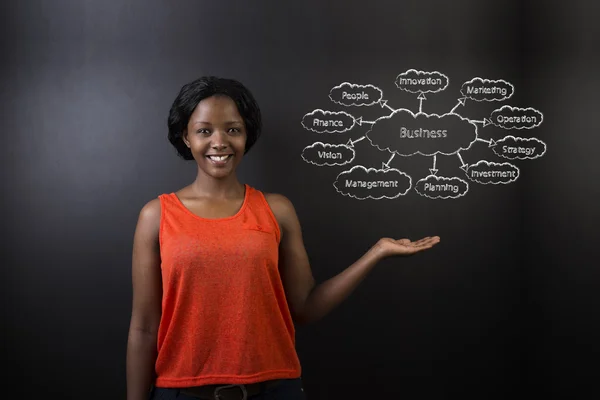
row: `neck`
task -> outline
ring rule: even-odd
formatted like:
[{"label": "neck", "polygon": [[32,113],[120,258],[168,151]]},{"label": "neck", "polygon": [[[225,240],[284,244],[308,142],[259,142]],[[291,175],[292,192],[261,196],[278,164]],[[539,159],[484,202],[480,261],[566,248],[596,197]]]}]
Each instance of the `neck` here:
[{"label": "neck", "polygon": [[235,173],[229,176],[221,179],[216,179],[206,175],[199,170],[195,181],[190,185],[193,190],[198,196],[216,198],[230,198],[243,196],[245,189],[245,185],[239,182]]}]

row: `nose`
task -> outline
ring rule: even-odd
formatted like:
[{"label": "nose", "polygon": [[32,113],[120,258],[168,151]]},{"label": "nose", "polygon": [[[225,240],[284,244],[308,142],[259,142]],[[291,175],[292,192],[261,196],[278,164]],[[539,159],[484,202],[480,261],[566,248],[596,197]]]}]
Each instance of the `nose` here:
[{"label": "nose", "polygon": [[212,136],[212,139],[211,148],[221,151],[227,148],[229,145],[226,134],[222,132],[218,131],[217,133]]}]

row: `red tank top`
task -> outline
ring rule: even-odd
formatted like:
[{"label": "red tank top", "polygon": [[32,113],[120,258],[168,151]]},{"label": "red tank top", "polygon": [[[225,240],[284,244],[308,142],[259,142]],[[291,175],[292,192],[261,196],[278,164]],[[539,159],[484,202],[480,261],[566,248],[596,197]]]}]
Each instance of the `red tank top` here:
[{"label": "red tank top", "polygon": [[189,211],[174,193],[160,195],[161,208],[160,243],[163,294],[162,313],[157,340],[158,356],[156,361],[157,387],[184,387],[226,383],[235,384],[252,383],[273,379],[298,378],[302,371],[295,347],[295,331],[278,268],[279,226],[263,194],[246,184],[243,206],[234,216],[215,219],[202,218]]}]

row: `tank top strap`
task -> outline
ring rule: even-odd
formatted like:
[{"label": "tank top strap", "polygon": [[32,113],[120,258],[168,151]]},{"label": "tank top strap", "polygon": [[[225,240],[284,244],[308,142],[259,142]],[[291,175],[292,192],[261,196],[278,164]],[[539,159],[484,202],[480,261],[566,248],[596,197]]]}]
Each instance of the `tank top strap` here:
[{"label": "tank top strap", "polygon": [[166,210],[169,210],[173,208],[179,208],[179,202],[177,198],[176,197],[175,193],[164,193],[158,196],[158,197],[161,203],[162,208]]},{"label": "tank top strap", "polygon": [[247,203],[244,212],[253,214],[253,216],[260,224],[263,229],[273,232],[275,234],[278,244],[280,241],[281,233],[279,224],[263,192],[248,185],[246,185],[246,190],[248,190]]}]

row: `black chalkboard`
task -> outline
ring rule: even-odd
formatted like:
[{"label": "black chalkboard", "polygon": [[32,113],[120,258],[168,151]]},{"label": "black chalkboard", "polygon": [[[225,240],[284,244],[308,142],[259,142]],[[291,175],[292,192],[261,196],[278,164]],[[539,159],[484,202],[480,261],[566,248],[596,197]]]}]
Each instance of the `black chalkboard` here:
[{"label": "black chalkboard", "polygon": [[580,398],[576,393],[593,390],[598,370],[598,264],[596,257],[598,214],[598,137],[595,120],[599,79],[597,5],[583,1],[433,1],[405,2],[313,1],[293,2],[185,1],[79,2],[65,0],[14,2],[3,6],[2,119],[4,262],[3,353],[14,376],[26,380],[27,392],[64,398],[125,398],[125,352],[130,314],[132,237],[140,207],[151,199],[189,184],[195,178],[195,166],[178,158],[167,140],[167,112],[182,85],[205,74],[239,79],[253,92],[263,111],[264,133],[240,166],[239,179],[263,191],[284,194],[295,204],[314,275],[319,283],[345,270],[381,237],[410,238],[438,235],[442,240],[433,250],[406,259],[387,259],[378,265],[344,303],[320,322],[297,328],[297,347],[302,363],[305,388],[310,399],[510,399],[528,391],[536,398]]}]

